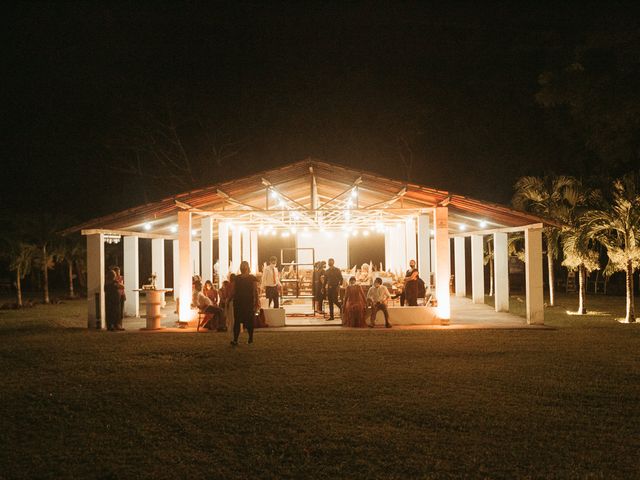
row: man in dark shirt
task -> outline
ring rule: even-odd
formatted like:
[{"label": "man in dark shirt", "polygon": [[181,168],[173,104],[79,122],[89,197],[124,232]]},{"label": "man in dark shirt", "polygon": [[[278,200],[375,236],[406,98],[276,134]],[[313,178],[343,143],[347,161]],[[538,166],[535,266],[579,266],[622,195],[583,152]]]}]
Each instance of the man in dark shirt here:
[{"label": "man in dark shirt", "polygon": [[[412,259],[409,264],[409,268],[406,272],[405,274],[405,278],[403,284],[404,286],[411,280],[410,276],[411,277],[413,272],[416,268],[416,261]],[[406,299],[406,289],[404,288],[403,289],[400,296],[400,302],[401,306],[404,306]]]},{"label": "man in dark shirt", "polygon": [[240,331],[240,325],[243,324],[248,333],[249,337],[248,343],[253,343],[254,318],[255,314],[259,309],[259,296],[257,279],[250,273],[250,268],[247,261],[242,261],[240,265],[241,274],[235,278],[235,283],[233,297],[234,322],[233,331],[234,338],[231,344],[235,347],[238,343],[238,339]]},{"label": "man in dark shirt", "polygon": [[325,271],[324,279],[325,289],[327,293],[327,298],[329,305],[329,309],[330,315],[328,320],[334,320],[334,303],[341,311],[342,306],[339,300],[339,289],[343,282],[341,270],[334,266],[334,259],[329,257],[328,262],[329,268]]}]

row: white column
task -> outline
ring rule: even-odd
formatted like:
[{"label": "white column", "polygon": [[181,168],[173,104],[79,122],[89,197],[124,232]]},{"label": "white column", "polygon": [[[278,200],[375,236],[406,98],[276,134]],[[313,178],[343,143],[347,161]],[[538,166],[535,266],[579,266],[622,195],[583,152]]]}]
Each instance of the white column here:
[{"label": "white column", "polygon": [[[406,221],[405,233],[406,253],[406,258],[407,266],[410,260],[415,260],[417,263],[416,234],[416,220],[413,216]],[[427,278],[424,273],[419,269],[420,274],[423,279]],[[418,263],[415,264],[418,266]]]},{"label": "white column", "polygon": [[426,214],[422,214],[418,216],[418,266],[421,278],[429,285],[431,268],[430,263],[431,252],[430,249],[430,235],[429,216]]},{"label": "white column", "polygon": [[[104,329],[106,326],[104,293],[105,268],[104,245],[104,238],[103,234],[93,234],[87,236],[87,289],[88,311],[88,328],[96,328],[99,326]],[[98,294],[99,308],[96,308],[96,294]],[[96,314],[99,309],[99,315]]]},{"label": "white column", "polygon": [[450,264],[450,245],[448,229],[448,207],[436,207],[435,212],[435,235],[434,239],[436,254],[435,258],[436,285],[436,296],[438,304],[438,317],[442,320],[450,320],[450,296],[449,292],[450,272],[451,269]]},{"label": "white column", "polygon": [[462,297],[466,296],[466,277],[465,254],[465,237],[455,237],[454,240],[455,281],[455,293],[457,297]]},{"label": "white column", "polygon": [[178,298],[180,289],[179,290],[180,280],[180,274],[179,251],[179,240],[172,240],[172,248],[173,256],[172,260],[173,266],[173,295],[174,301]]},{"label": "white column", "polygon": [[384,235],[385,243],[385,271],[392,271],[392,256],[391,233],[391,228],[385,227]]},{"label": "white column", "polygon": [[408,268],[408,264],[409,260],[407,257],[407,247],[406,228],[404,223],[398,223],[396,227],[396,233],[397,237],[396,242],[397,261],[396,259],[397,267],[396,267],[398,271],[403,272]]},{"label": "white column", "polygon": [[203,281],[210,280],[213,282],[214,277],[213,264],[214,263],[213,256],[213,220],[211,216],[202,218],[201,225],[201,273]]},{"label": "white column", "polygon": [[229,273],[229,250],[228,252],[229,244],[229,228],[227,222],[218,222],[218,235],[219,253],[218,257],[219,265],[219,287],[226,280]]},{"label": "white column", "polygon": [[123,263],[124,271],[124,281],[126,298],[124,308],[124,314],[127,316],[139,317],[139,292],[133,290],[140,288],[139,273],[139,240],[137,236],[123,236],[124,259]]},{"label": "white column", "polygon": [[430,269],[433,274],[434,282],[434,286],[435,284],[435,280],[436,260],[435,237],[430,234],[430,259],[431,265]]},{"label": "white column", "polygon": [[[152,239],[152,273],[156,273],[156,286],[159,288],[165,288],[165,256],[164,239],[160,238],[161,239]],[[165,295],[163,291],[161,297],[163,308],[165,305]]]},{"label": "white column", "polygon": [[525,262],[526,284],[526,316],[528,324],[544,324],[543,274],[542,257],[542,229],[525,229]]},{"label": "white column", "polygon": [[485,303],[484,294],[484,258],[483,235],[471,235],[471,266],[472,288],[472,297],[473,303],[480,304]]},{"label": "white column", "polygon": [[242,260],[248,262],[251,266],[251,258],[250,231],[246,228],[241,232],[242,238]]},{"label": "white column", "polygon": [[178,218],[179,272],[179,297],[180,301],[179,314],[179,321],[187,322],[191,320],[191,310],[190,306],[191,302],[192,276],[191,249],[191,234],[192,227],[191,212],[187,211],[178,211]]},{"label": "white column", "polygon": [[200,260],[200,242],[196,240],[192,240],[190,249],[191,265],[191,269],[192,275],[201,275]]},{"label": "white column", "polygon": [[241,233],[239,227],[236,225],[232,231],[232,256],[231,260],[232,268],[232,273],[238,273],[240,265],[241,259]]},{"label": "white column", "polygon": [[252,230],[250,234],[251,249],[250,252],[250,262],[251,270],[253,274],[257,274],[258,270],[258,231]]},{"label": "white column", "polygon": [[494,278],[495,300],[495,310],[498,312],[509,312],[509,282],[508,233],[494,233]]}]

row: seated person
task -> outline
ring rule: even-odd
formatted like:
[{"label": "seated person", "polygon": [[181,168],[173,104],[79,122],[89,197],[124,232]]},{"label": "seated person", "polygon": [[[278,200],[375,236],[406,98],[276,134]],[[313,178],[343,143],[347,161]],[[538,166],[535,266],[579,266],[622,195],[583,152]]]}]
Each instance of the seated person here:
[{"label": "seated person", "polygon": [[382,279],[378,276],[374,282],[373,286],[368,290],[367,297],[367,301],[371,304],[372,310],[371,308],[370,326],[371,328],[375,326],[375,318],[378,311],[382,311],[384,316],[386,328],[391,328],[391,324],[389,322],[389,316],[387,307],[387,303],[391,296],[387,288],[382,283]]},{"label": "seated person", "polygon": [[370,271],[370,265],[366,263],[365,263],[361,265],[361,267],[360,271],[357,275],[356,279],[358,283],[367,285],[371,284]]},{"label": "seated person", "polygon": [[362,328],[366,326],[366,322],[365,318],[366,314],[366,300],[360,286],[356,284],[356,278],[352,276],[346,289],[344,299],[342,314],[343,318],[342,320],[343,326],[358,328]]},{"label": "seated person", "polygon": [[[404,299],[409,306],[418,306],[417,300],[420,298],[424,298],[426,294],[425,282],[419,277],[419,273],[417,269],[413,269],[411,274],[406,281],[404,286],[403,293]],[[401,305],[403,306],[404,302],[401,296]]]},{"label": "seated person", "polygon": [[194,304],[200,312],[205,313],[208,317],[206,322],[203,326],[212,330],[215,329],[219,331],[226,331],[226,326],[224,320],[224,312],[218,305],[214,306],[210,298],[202,292],[202,285],[200,282],[196,282],[194,286]]}]

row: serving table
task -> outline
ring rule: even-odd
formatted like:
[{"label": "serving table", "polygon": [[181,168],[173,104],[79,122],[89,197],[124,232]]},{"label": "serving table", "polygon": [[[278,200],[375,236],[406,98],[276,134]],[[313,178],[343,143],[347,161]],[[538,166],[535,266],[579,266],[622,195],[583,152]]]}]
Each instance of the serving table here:
[{"label": "serving table", "polygon": [[165,316],[161,313],[161,309],[163,302],[163,293],[173,291],[173,289],[134,289],[134,291],[144,293],[146,297],[146,326],[145,330],[158,330],[162,328],[160,325],[161,318]]}]

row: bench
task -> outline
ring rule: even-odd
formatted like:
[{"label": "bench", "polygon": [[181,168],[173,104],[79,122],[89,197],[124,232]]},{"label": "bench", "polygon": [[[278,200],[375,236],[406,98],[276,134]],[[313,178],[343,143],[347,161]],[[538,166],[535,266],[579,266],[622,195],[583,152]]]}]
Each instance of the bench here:
[{"label": "bench", "polygon": [[[388,306],[389,320],[392,326],[394,325],[441,325],[441,321],[437,316],[437,312],[435,308],[423,306],[406,306],[402,307]],[[383,312],[378,311],[376,317],[376,323],[383,324],[384,320]]]}]

